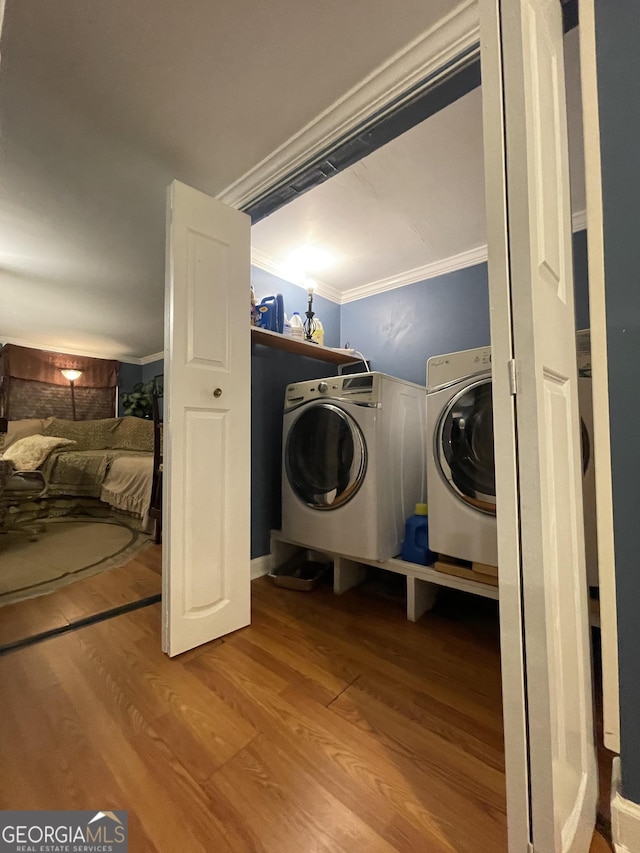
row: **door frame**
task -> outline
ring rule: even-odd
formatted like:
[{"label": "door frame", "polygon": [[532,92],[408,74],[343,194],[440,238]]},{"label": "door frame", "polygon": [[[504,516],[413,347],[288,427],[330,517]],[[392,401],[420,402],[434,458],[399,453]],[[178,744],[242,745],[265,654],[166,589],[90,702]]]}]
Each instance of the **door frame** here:
[{"label": "door frame", "polygon": [[[215,196],[231,206],[246,210],[316,161],[321,155],[383,116],[414,95],[422,80],[432,86],[442,70],[450,71],[462,56],[467,60],[480,55],[479,9],[477,0],[466,1],[375,70],[343,97],[254,167]],[[591,63],[595,69],[595,43],[590,39],[581,49],[582,68]],[[508,820],[528,821],[528,814],[519,814],[527,806],[513,799]],[[585,147],[592,146],[598,123],[591,118],[591,124],[585,130]],[[605,467],[600,473],[600,489],[611,488],[610,473]],[[613,666],[609,662],[609,686],[614,685],[617,702],[617,665],[613,676]],[[591,283],[592,263],[597,263],[597,252],[592,252],[590,244],[589,255],[590,296],[593,292]],[[608,423],[599,425],[601,436],[606,435],[608,449]],[[583,98],[592,91],[583,85]],[[594,275],[596,289],[602,281]],[[581,4],[594,0],[579,0]],[[590,217],[592,208],[588,198]],[[615,632],[615,624],[609,628]]]},{"label": "door frame", "polygon": [[374,70],[337,101],[269,155],[215,196],[230,206],[245,210],[316,160],[322,153],[335,149],[339,143],[351,138],[364,127],[396,110],[415,96],[422,89],[431,88],[444,70],[449,73],[461,57],[479,57],[480,41],[478,0],[464,0],[460,5]]},{"label": "door frame", "polygon": [[603,695],[604,745],[616,754],[620,754],[620,716],[615,564],[609,408],[607,341],[604,262],[603,210],[597,72],[597,66],[594,0],[580,0],[580,53],[587,218],[587,238],[592,370],[593,423],[595,454],[597,546],[599,576]]}]

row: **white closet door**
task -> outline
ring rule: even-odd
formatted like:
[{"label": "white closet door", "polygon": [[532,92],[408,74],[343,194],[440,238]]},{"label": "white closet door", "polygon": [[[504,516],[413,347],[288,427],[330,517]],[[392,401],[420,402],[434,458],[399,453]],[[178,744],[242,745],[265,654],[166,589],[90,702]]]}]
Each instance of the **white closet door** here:
[{"label": "white closet door", "polygon": [[168,202],[165,356],[164,440],[163,621],[163,648],[171,657],[250,623],[250,339],[249,308],[250,271],[250,217],[177,181],[170,186]]},{"label": "white closet door", "polygon": [[573,297],[571,230],[561,7],[558,0],[481,0],[481,40],[494,387],[494,408],[500,583],[500,605],[510,850],[517,853],[533,848],[538,853],[583,853],[588,850],[594,826],[597,782],[592,715],[592,693],[584,541]]}]

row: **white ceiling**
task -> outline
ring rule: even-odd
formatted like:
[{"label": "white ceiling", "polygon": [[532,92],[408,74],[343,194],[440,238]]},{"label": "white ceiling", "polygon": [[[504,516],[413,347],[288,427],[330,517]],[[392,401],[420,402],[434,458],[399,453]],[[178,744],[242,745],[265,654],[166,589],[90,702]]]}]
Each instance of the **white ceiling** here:
[{"label": "white ceiling", "polygon": [[[330,180],[298,198],[253,227],[254,262],[300,284],[306,272],[288,261],[295,249],[306,245],[330,251],[334,257],[334,264],[318,271],[311,268],[305,271],[318,282],[318,291],[341,302],[401,284],[416,281],[449,268],[476,262],[486,244],[482,132],[482,110],[481,89],[475,90]],[[584,212],[585,202],[579,67],[578,32],[575,28],[565,38],[573,211]]]},{"label": "white ceiling", "polygon": [[[165,187],[174,177],[216,195],[258,163],[392,55],[450,10],[450,0],[399,0],[390,16],[387,0],[325,0],[316,6],[292,0],[105,0],[8,0],[2,35],[0,83],[1,158],[0,181],[0,340],[135,360],[163,349]],[[456,251],[455,214],[423,213],[412,200],[421,237],[403,237],[414,253],[422,246],[437,254]],[[359,278],[335,282],[340,289],[399,268],[385,251],[383,267],[372,261]],[[476,241],[482,224],[467,198],[464,219]],[[356,258],[372,251],[371,239],[348,250]],[[429,200],[450,194],[432,183],[428,185]],[[354,185],[365,186],[370,168],[366,160]],[[462,180],[454,180],[456,195],[467,195]],[[399,164],[403,177],[413,174],[409,161]],[[454,150],[466,160],[467,147],[462,143]],[[481,192],[481,179],[474,177],[474,196]],[[396,230],[400,212],[392,212]],[[384,193],[395,185],[387,178]]]}]

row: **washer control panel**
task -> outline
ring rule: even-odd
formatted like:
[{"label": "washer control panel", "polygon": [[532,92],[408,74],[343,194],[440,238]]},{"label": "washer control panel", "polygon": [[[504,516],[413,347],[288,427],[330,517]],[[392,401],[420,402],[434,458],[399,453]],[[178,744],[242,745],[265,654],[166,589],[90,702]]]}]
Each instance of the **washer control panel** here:
[{"label": "washer control panel", "polygon": [[291,408],[312,400],[320,398],[348,400],[352,399],[356,402],[378,402],[379,385],[378,376],[375,372],[344,376],[331,377],[292,384],[287,387],[285,395],[285,408]]}]

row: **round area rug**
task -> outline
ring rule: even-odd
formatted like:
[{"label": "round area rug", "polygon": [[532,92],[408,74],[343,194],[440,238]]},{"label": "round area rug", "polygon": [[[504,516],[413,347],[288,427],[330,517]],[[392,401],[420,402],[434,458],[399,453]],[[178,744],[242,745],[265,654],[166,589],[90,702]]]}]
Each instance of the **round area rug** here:
[{"label": "round area rug", "polygon": [[149,536],[114,518],[100,519],[75,517],[44,520],[45,530],[34,543],[23,533],[11,532],[0,536],[0,606],[49,593],[61,587],[126,563],[151,543]]}]

